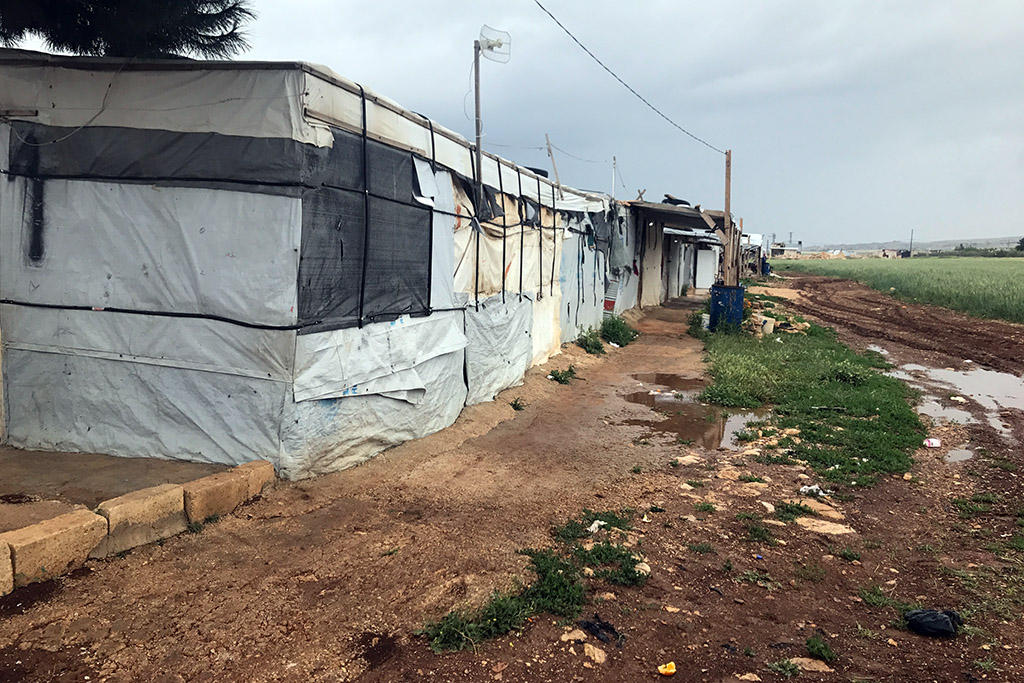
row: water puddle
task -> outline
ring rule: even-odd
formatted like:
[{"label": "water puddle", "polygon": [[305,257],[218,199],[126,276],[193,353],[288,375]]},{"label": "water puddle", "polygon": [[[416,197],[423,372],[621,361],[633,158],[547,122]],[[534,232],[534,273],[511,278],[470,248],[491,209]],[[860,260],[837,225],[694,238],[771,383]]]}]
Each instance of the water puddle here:
[{"label": "water puddle", "polygon": [[748,423],[763,416],[765,411],[749,412],[732,412],[697,402],[696,397],[705,384],[702,380],[686,378],[666,373],[643,373],[632,376],[644,383],[643,388],[624,397],[628,402],[647,406],[662,415],[662,419],[628,419],[619,424],[647,427],[653,433],[673,435],[679,442],[709,450],[722,448],[735,450],[743,445],[735,440],[736,434],[742,431]]},{"label": "water puddle", "polygon": [[[983,369],[960,370],[935,368],[914,364],[906,364],[889,374],[917,388],[933,393],[939,390],[947,396],[961,396],[974,402],[984,410],[987,423],[1004,436],[1012,436],[1011,429],[1000,419],[999,412],[1005,409],[1024,410],[1024,380],[1012,374]],[[952,413],[957,421],[968,411],[939,405],[941,412]],[[936,403],[935,396],[929,396],[922,407],[929,402]],[[934,410],[933,406],[925,409]]]},{"label": "water puddle", "polygon": [[943,459],[945,463],[949,463],[949,464],[961,462],[968,460],[974,457],[974,453],[967,449],[952,449],[946,453]]},{"label": "water puddle", "polygon": [[962,424],[972,424],[977,421],[969,411],[960,408],[948,406],[944,406],[938,402],[937,397],[931,396],[924,396],[920,405],[916,408],[918,413],[932,418],[937,421],[954,422]]}]

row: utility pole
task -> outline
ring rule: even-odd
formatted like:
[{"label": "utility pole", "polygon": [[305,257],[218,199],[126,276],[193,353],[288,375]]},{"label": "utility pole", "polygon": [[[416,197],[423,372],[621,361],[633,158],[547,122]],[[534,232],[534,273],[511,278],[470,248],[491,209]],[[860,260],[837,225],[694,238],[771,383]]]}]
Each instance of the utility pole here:
[{"label": "utility pole", "polygon": [[475,106],[476,182],[475,213],[479,216],[483,198],[482,179],[482,127],[480,81],[480,63],[481,45],[480,40],[474,40],[474,74],[475,96]]},{"label": "utility pole", "polygon": [[724,233],[726,238],[724,242],[724,268],[723,277],[725,286],[738,286],[737,254],[738,248],[737,241],[731,218],[731,173],[732,157],[731,150],[726,150],[724,212]]},{"label": "utility pole", "polygon": [[616,180],[616,169],[617,161],[615,156],[613,155],[612,171],[611,186],[611,195],[613,199],[615,194]]},{"label": "utility pole", "polygon": [[551,162],[556,184],[559,194],[559,198],[564,198],[559,178],[557,167],[553,153],[552,146],[550,142],[549,135],[545,132],[545,137],[548,154]]},{"label": "utility pole", "polygon": [[913,244],[914,234],[914,230],[912,227],[911,232],[910,239],[909,254],[911,258],[913,255]]}]

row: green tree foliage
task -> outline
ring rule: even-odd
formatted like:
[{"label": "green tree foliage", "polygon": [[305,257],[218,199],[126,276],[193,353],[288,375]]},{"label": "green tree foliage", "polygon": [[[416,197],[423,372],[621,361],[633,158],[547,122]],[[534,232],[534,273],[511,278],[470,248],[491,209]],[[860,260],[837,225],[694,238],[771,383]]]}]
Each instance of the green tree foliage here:
[{"label": "green tree foliage", "polygon": [[1021,251],[1024,252],[1024,237],[1022,237],[1018,242],[1015,248],[1017,251]]},{"label": "green tree foliage", "polygon": [[0,45],[13,46],[29,36],[39,36],[53,50],[84,55],[119,57],[167,57],[191,55],[214,58],[226,58],[248,48],[242,26],[255,16],[245,0],[0,0]]}]

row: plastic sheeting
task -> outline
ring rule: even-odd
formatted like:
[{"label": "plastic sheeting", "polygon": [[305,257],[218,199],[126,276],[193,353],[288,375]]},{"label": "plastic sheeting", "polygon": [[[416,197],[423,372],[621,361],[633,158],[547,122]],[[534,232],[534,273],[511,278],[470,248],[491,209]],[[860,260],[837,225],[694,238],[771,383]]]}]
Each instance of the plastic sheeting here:
[{"label": "plastic sheeting", "polygon": [[456,419],[464,406],[467,393],[463,377],[464,354],[460,351],[434,357],[414,367],[423,385],[423,399],[415,404],[378,394],[293,403],[287,402],[281,421],[281,452],[278,462],[279,473],[286,478],[302,478],[335,471],[356,465],[388,448],[408,440],[423,437],[451,425]]},{"label": "plastic sheeting", "polygon": [[466,401],[468,405],[492,400],[498,392],[509,387],[521,384],[523,375],[530,366],[532,357],[531,329],[533,318],[531,301],[510,294],[503,304],[500,295],[481,301],[479,308],[471,307],[465,311],[465,331],[467,340],[466,357],[467,378],[469,389]]},{"label": "plastic sheeting", "polygon": [[295,323],[299,201],[293,198],[200,188],[172,188],[85,181],[51,180],[42,183],[43,207],[39,253],[32,254],[32,181],[18,178],[0,183],[0,252],[5,256],[0,281],[3,298],[38,303],[219,315],[265,325],[289,325]]},{"label": "plastic sheeting", "polygon": [[118,456],[172,458],[234,465],[257,457],[277,461],[282,408],[290,400],[288,383],[227,374],[77,355],[50,353],[7,347],[3,354],[8,425],[7,444],[30,449],[107,453]]},{"label": "plastic sheeting", "polygon": [[296,341],[295,354],[294,401],[299,402],[314,399],[334,398],[382,393],[412,403],[419,403],[426,387],[414,369],[419,365],[437,356],[462,350],[466,345],[466,337],[461,328],[461,312],[445,312],[422,318],[406,318],[370,325],[361,329],[351,328],[299,336]]},{"label": "plastic sheeting", "polygon": [[560,338],[563,343],[574,340],[585,330],[599,328],[603,314],[605,290],[605,258],[601,251],[588,246],[587,236],[571,231],[562,244],[562,255],[560,266],[559,279],[562,299],[560,307]]}]

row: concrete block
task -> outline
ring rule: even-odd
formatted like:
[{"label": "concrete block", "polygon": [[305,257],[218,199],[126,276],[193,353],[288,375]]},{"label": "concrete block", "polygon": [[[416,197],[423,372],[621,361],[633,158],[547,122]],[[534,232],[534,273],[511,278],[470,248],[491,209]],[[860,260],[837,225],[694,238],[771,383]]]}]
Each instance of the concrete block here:
[{"label": "concrete block", "polygon": [[13,567],[11,559],[11,551],[9,545],[4,542],[0,542],[0,597],[8,594],[14,589],[13,574]]},{"label": "concrete block", "polygon": [[100,503],[96,512],[108,520],[108,530],[106,538],[93,550],[91,557],[104,557],[181,533],[186,530],[187,522],[184,510],[184,494],[182,485],[166,484],[140,490]]},{"label": "concrete block", "polygon": [[77,510],[38,523],[0,534],[0,545],[6,544],[10,546],[15,588],[32,583],[52,579],[84,564],[90,553],[106,536],[108,524],[106,519],[87,510]]},{"label": "concrete block", "polygon": [[248,472],[234,469],[211,475],[183,484],[185,513],[190,522],[202,522],[210,516],[228,514],[248,498],[250,476]]},{"label": "concrete block", "polygon": [[275,480],[276,474],[273,464],[265,460],[257,460],[242,464],[234,468],[237,472],[245,472],[248,478],[248,486],[247,499],[252,499],[261,493],[265,487]]}]

